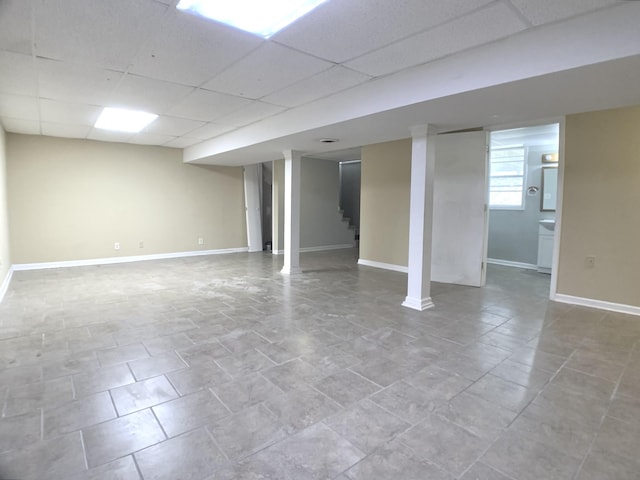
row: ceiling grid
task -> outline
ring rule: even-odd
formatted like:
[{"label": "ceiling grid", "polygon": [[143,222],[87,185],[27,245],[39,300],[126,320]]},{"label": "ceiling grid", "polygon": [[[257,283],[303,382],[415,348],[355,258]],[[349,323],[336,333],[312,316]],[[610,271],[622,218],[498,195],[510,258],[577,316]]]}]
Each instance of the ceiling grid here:
[{"label": "ceiling grid", "polygon": [[[176,0],[0,0],[0,121],[7,132],[36,134],[184,148],[186,161],[240,164],[242,158],[267,159],[284,147],[320,153],[408,134],[407,126],[421,118],[444,130],[524,120],[533,115],[554,115],[559,108],[542,108],[533,96],[529,106],[521,95],[512,103],[528,110],[527,116],[502,104],[490,107],[487,98],[508,99],[516,80],[533,82],[537,75],[531,74],[525,57],[512,65],[508,76],[499,61],[514,62],[503,52],[526,41],[542,50],[548,38],[565,34],[563,55],[576,58],[562,66],[560,54],[540,70],[540,81],[526,88],[534,92],[552,74],[558,76],[546,88],[567,88],[576,104],[559,102],[565,110],[613,106],[639,99],[640,34],[632,32],[628,24],[640,24],[640,2],[603,0],[330,0],[267,40],[175,9]],[[158,119],[138,134],[101,131],[92,127],[103,106],[139,109],[160,115]],[[599,77],[582,79],[577,69],[600,74],[605,61],[615,62],[608,70],[617,91],[600,90],[593,100],[577,96]],[[579,46],[593,25],[600,25],[605,45],[611,53],[581,51]],[[315,140],[324,136],[339,137],[339,144],[323,145]],[[494,78],[482,71],[481,64],[491,65]],[[487,99],[473,97],[472,92],[483,93]],[[574,89],[564,85],[572,79]],[[421,97],[414,91],[424,87]]]}]

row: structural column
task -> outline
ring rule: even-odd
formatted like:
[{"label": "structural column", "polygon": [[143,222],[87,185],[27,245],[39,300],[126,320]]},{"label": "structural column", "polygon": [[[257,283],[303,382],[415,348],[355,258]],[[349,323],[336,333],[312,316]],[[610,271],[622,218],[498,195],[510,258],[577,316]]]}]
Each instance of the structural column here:
[{"label": "structural column", "polygon": [[262,176],[261,165],[257,164],[244,167],[244,186],[246,217],[248,246],[249,252],[257,252],[263,250],[262,237],[261,200],[261,190]]},{"label": "structural column", "polygon": [[289,150],[283,152],[285,161],[285,188],[284,211],[285,216],[284,221],[284,265],[281,271],[284,274],[295,274],[301,272],[299,264],[300,224],[300,186],[301,154],[295,151]]},{"label": "structural column", "polygon": [[430,291],[431,271],[432,235],[435,156],[435,150],[432,139],[427,136],[428,125],[424,125],[411,128],[412,140],[412,149],[411,172],[409,244],[407,295],[402,305],[413,309],[422,311],[433,306]]}]

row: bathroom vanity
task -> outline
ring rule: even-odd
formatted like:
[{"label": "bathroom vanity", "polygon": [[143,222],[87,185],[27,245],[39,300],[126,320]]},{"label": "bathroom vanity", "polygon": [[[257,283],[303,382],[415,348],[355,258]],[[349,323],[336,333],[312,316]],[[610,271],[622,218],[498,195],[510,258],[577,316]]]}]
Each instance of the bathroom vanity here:
[{"label": "bathroom vanity", "polygon": [[554,235],[555,227],[555,220],[550,219],[548,220],[539,220],[539,227],[538,251],[537,264],[537,270],[538,272],[550,274],[552,266],[553,260]]}]

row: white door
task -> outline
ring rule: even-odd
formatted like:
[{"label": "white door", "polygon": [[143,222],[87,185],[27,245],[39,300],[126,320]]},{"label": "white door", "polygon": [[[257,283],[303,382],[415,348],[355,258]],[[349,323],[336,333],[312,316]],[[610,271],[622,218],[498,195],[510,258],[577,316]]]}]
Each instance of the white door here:
[{"label": "white door", "polygon": [[432,281],[480,287],[484,285],[485,279],[487,232],[487,141],[488,137],[486,132],[466,132],[450,134],[438,135],[435,142],[434,202],[432,260]]}]

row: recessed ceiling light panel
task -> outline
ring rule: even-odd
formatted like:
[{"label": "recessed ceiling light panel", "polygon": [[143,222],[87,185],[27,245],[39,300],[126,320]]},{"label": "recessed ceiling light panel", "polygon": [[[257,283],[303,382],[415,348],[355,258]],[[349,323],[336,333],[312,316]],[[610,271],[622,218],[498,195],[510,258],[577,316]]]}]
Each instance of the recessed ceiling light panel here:
[{"label": "recessed ceiling light panel", "polygon": [[158,115],[140,111],[105,107],[94,125],[95,128],[118,131],[135,133],[139,132],[156,119]]},{"label": "recessed ceiling light panel", "polygon": [[197,0],[180,0],[176,8],[205,17],[260,36],[266,39],[326,1],[325,0]]}]

